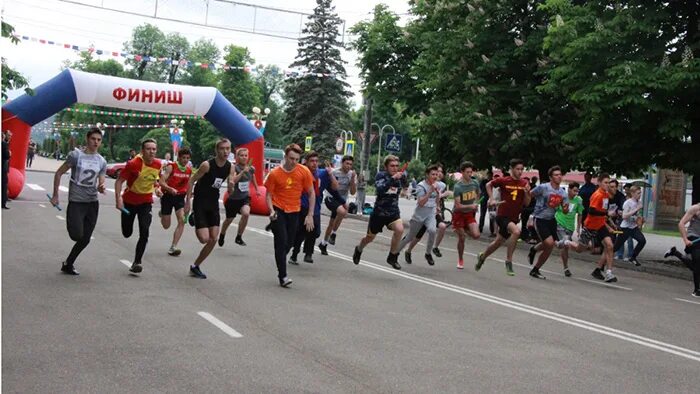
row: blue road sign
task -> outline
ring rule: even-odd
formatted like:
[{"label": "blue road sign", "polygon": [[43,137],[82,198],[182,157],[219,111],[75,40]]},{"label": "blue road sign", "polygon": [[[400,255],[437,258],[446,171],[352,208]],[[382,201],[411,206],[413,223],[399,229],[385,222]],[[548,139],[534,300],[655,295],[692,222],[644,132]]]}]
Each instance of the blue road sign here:
[{"label": "blue road sign", "polygon": [[385,147],[384,147],[386,151],[398,153],[401,151],[402,143],[402,134],[388,134],[386,137]]}]

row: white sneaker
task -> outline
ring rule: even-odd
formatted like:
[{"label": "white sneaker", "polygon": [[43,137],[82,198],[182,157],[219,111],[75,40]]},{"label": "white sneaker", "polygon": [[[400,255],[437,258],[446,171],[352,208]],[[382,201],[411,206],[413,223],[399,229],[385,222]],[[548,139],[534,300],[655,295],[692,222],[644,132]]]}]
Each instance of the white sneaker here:
[{"label": "white sneaker", "polygon": [[610,269],[605,272],[605,282],[609,283],[613,282],[617,282],[617,279]]}]

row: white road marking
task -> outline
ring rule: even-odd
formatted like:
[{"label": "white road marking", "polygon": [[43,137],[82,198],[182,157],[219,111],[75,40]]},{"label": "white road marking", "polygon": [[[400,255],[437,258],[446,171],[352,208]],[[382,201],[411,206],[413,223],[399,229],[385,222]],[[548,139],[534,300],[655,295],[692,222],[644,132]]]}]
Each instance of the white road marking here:
[{"label": "white road marking", "polygon": [[[595,280],[594,280],[573,276],[567,279],[569,279],[587,282],[601,286],[609,287],[629,291],[633,291],[633,289],[631,288]],[[544,269],[540,269],[540,271],[551,275],[564,276],[563,274],[551,271]],[[505,263],[505,260],[494,257],[490,257],[486,260],[493,260],[501,263]],[[440,246],[440,249],[450,251],[456,253],[457,251],[456,249]],[[513,265],[523,267],[530,269],[529,265],[514,262]],[[362,234],[366,234],[366,232],[359,231],[352,229],[346,229],[345,230]],[[472,256],[477,258],[477,254],[465,251],[464,254]],[[390,240],[392,238],[379,233],[379,236]],[[425,243],[420,242],[416,245],[425,247]]]},{"label": "white road marking", "polygon": [[[595,323],[524,304],[451,284],[382,266],[362,259],[360,265],[417,282],[450,291],[523,312],[587,330],[664,352],[700,362],[700,352],[659,341],[614,328],[601,325]],[[353,262],[351,257],[329,250],[329,255],[345,261]],[[248,227],[251,231],[268,236],[273,234],[258,229]]]},{"label": "white road marking", "polygon": [[228,335],[234,338],[242,338],[243,336],[238,332],[234,329],[229,326],[209,313],[201,311],[200,310],[197,314],[221,330]]},{"label": "white road marking", "polygon": [[106,188],[106,190],[111,192],[114,193],[115,191],[115,189],[110,188]]},{"label": "white road marking", "polygon": [[42,204],[38,204],[40,207],[45,208],[46,208],[46,205]]},{"label": "white road marking", "polygon": [[45,191],[47,189],[45,189],[41,186],[36,184],[28,183],[26,185],[33,190],[41,191]]},{"label": "white road marking", "polygon": [[64,186],[59,186],[59,190],[64,192],[68,192],[69,190],[69,188]]},{"label": "white road marking", "polygon": [[64,221],[66,220],[63,216],[59,215],[56,215],[56,217],[60,220]]},{"label": "white road marking", "polygon": [[695,304],[700,305],[700,302],[692,301],[680,298],[675,298],[675,300],[681,301],[683,302]]},{"label": "white road marking", "polygon": [[121,263],[130,268],[131,268],[132,263],[130,261],[122,259],[123,260],[120,260]]}]

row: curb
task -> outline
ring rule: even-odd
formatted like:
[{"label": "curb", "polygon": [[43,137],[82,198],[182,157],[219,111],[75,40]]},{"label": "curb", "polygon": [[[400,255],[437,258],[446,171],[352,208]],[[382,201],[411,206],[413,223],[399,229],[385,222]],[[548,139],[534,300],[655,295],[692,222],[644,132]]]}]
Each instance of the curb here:
[{"label": "curb", "polygon": [[[641,272],[684,280],[692,281],[692,274],[682,263],[669,260],[646,260],[640,268],[626,262],[616,260],[613,267],[627,270]],[[599,255],[592,255],[588,253],[575,254],[576,257],[570,257],[584,262],[591,263],[596,263],[598,259]],[[345,219],[353,219],[368,222],[370,216],[354,214],[348,214]],[[529,250],[530,245],[526,243],[518,242],[517,248],[525,251]],[[484,239],[483,237],[476,241],[486,244],[490,243],[489,238]],[[455,238],[453,232],[447,231],[445,237]],[[330,215],[322,210],[322,215],[330,216]],[[409,224],[404,219],[404,225]],[[558,257],[558,253],[551,254]]]}]

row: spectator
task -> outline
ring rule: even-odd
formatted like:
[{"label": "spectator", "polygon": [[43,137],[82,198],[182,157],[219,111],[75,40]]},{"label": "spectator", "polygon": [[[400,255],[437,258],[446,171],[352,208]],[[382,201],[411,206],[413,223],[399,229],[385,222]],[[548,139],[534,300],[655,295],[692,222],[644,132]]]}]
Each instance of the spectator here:
[{"label": "spectator", "polygon": [[2,209],[10,209],[7,207],[8,195],[8,183],[9,167],[9,162],[11,155],[9,148],[9,144],[12,136],[12,134],[8,129],[2,133],[2,198]]},{"label": "spectator", "polygon": [[[633,254],[634,244],[634,237],[629,237],[624,245],[620,249],[615,252],[615,259],[627,261],[631,258]],[[625,198],[629,199],[631,198],[630,189],[631,185],[629,183],[623,186]],[[627,249],[627,254],[625,258],[625,249]]]},{"label": "spectator", "polygon": [[[536,203],[536,199],[532,198],[528,206],[524,208],[521,214],[521,240],[533,244],[537,244],[537,236],[536,232],[534,228],[534,223],[529,219],[534,211]],[[529,182],[531,190],[537,186],[538,180],[537,176],[533,176],[532,179],[525,177],[522,178]]]},{"label": "spectator", "polygon": [[131,160],[134,159],[136,155],[136,151],[134,149],[130,149],[129,152],[129,159],[127,160]]},{"label": "spectator", "polygon": [[[487,177],[484,179],[482,179],[479,185],[480,189],[480,194],[482,197],[480,200],[480,213],[479,228],[479,232],[482,233],[488,210],[488,198],[482,196],[487,196],[486,189],[486,184],[494,178],[493,172],[490,168],[487,172]],[[494,221],[490,219],[489,221],[490,237],[495,237]]]},{"label": "spectator", "polygon": [[36,149],[36,144],[32,141],[30,139],[30,141],[27,152],[27,156],[26,167],[31,168]]},{"label": "spectator", "polygon": [[630,238],[634,238],[638,243],[634,250],[631,257],[629,258],[629,262],[634,263],[636,267],[642,265],[637,261],[637,257],[646,244],[646,240],[641,230],[641,225],[643,222],[638,214],[642,209],[642,205],[640,201],[641,195],[641,189],[637,186],[630,187],[630,198],[624,202],[621,216],[622,220],[620,226],[622,229],[623,233],[617,237],[614,249],[616,251],[623,248],[625,241]]}]

